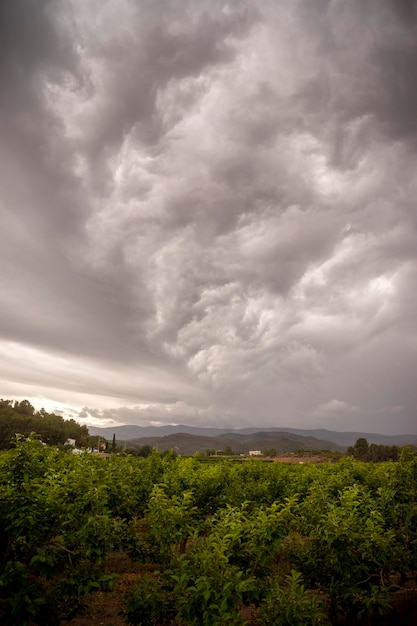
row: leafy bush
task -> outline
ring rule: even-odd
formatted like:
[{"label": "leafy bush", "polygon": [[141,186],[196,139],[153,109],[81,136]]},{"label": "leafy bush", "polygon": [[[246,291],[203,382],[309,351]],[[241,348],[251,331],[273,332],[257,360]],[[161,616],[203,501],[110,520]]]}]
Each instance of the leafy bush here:
[{"label": "leafy bush", "polygon": [[127,596],[123,614],[126,618],[127,623],[136,626],[151,626],[155,625],[162,626],[166,624],[170,624],[176,613],[176,610],[172,594],[164,585],[163,581],[156,573],[154,576],[146,575],[141,578],[136,589]]},{"label": "leafy bush", "polygon": [[[0,465],[0,524],[3,529],[0,559],[0,585],[2,592],[0,599],[0,617],[3,624],[58,623],[60,618],[82,604],[82,598],[109,581],[99,567],[107,554],[118,545],[118,535],[124,524],[122,520],[112,517],[106,508],[106,500],[102,489],[94,482],[87,482],[84,461],[42,446],[39,442],[18,437],[15,450],[9,452],[4,456]],[[68,465],[64,471],[57,471],[63,456],[67,458]]]},{"label": "leafy bush", "polygon": [[302,575],[293,569],[290,574],[286,578],[284,583],[274,578],[271,581],[270,587],[266,596],[262,603],[261,624],[265,626],[318,626],[330,623],[324,611],[324,600],[306,589],[302,581]]},{"label": "leafy bush", "polygon": [[15,449],[0,453],[0,622],[5,625],[54,624],[78,610],[92,591],[111,585],[112,577],[102,571],[109,552],[123,550],[143,561],[158,563],[158,573],[138,580],[138,589],[128,597],[124,615],[131,624],[175,623],[212,626],[243,624],[244,608],[256,611],[262,624],[325,624],[327,616],[367,617],[388,611],[392,589],[391,579],[404,580],[417,563],[417,455],[411,450],[403,451],[398,462],[363,463],[351,457],[336,464],[291,466],[255,461],[236,464],[226,461],[212,465],[203,465],[196,459],[163,457],[154,451],[145,459],[113,455],[109,460],[86,454],[77,456],[41,445],[39,441],[22,437],[15,442]]}]

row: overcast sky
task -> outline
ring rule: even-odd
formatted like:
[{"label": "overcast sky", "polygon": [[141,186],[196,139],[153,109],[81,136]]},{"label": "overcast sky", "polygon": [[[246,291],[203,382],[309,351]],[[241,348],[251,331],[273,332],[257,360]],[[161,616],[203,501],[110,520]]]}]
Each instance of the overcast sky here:
[{"label": "overcast sky", "polygon": [[12,399],[29,398],[36,407],[59,411],[89,425],[185,423],[202,426],[283,426],[391,433],[417,433],[417,7],[413,0],[206,0],[1,0],[0,7],[0,396]]}]

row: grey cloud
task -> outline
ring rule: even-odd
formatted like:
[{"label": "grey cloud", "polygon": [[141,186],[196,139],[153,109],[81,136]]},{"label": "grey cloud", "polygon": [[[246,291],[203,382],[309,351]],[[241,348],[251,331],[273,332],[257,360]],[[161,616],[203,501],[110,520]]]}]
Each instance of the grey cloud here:
[{"label": "grey cloud", "polygon": [[417,125],[415,112],[417,105],[417,78],[415,69],[417,62],[417,43],[413,37],[401,44],[385,44],[381,43],[375,52],[379,69],[381,86],[378,91],[379,95],[378,102],[375,107],[376,113],[382,127],[382,131],[395,139],[407,139],[413,141],[415,150],[416,144]]},{"label": "grey cloud", "polygon": [[30,108],[32,114],[38,105],[42,95],[39,83],[43,81],[46,74],[58,80],[63,71],[74,73],[77,63],[77,57],[71,44],[61,29],[57,28],[57,23],[54,19],[54,9],[50,0],[42,0],[38,2],[17,0],[3,0],[0,7],[0,37],[1,45],[0,68],[0,81],[8,87],[1,90],[0,101],[7,111],[15,115]]},{"label": "grey cloud", "polygon": [[253,23],[255,11],[237,7],[233,11],[223,12],[202,11],[189,6],[178,15],[170,13],[170,19],[165,16],[165,4],[159,13],[152,11],[143,13],[140,6],[131,27],[99,42],[92,50],[86,49],[85,54],[92,57],[100,69],[96,82],[91,76],[93,109],[87,117],[85,129],[86,139],[81,140],[88,152],[96,158],[107,148],[114,148],[130,132],[139,144],[155,145],[169,129],[164,126],[164,112],[158,109],[158,94],[171,83],[207,72],[212,68],[232,61],[235,55],[234,39],[242,38]]},{"label": "grey cloud", "polygon": [[392,7],[404,21],[404,23],[411,31],[417,19],[417,5],[415,0],[390,0],[390,4]]},{"label": "grey cloud", "polygon": [[153,404],[128,407],[120,407],[116,409],[110,409],[98,410],[94,408],[84,407],[77,417],[88,419],[92,417],[100,420],[111,421],[115,423],[127,424],[136,423],[139,421],[140,425],[147,425],[153,423],[161,425],[175,423],[186,423],[193,422],[199,425],[203,425],[209,413],[207,410],[200,410],[181,401],[162,404]]},{"label": "grey cloud", "polygon": [[[9,26],[2,44],[0,75],[3,84],[1,165],[0,218],[7,234],[0,253],[5,289],[1,296],[0,353],[11,390],[27,383],[42,395],[62,393],[72,415],[87,406],[80,419],[127,421],[171,421],[283,424],[359,424],[362,418],[376,429],[389,429],[394,409],[403,429],[410,428],[416,399],[409,374],[416,359],[414,278],[416,269],[415,155],[415,37],[410,4],[387,1],[266,3],[242,2],[131,3],[123,0],[105,5],[74,0],[71,4],[45,2],[39,5],[7,2],[1,8]],[[39,372],[30,372],[38,357],[44,362]],[[17,49],[12,41],[24,35],[24,45]]]},{"label": "grey cloud", "polygon": [[[415,17],[415,3],[372,2],[329,3],[326,10],[321,13],[311,11],[305,2],[298,3],[300,21],[307,26],[314,26],[311,38],[314,64],[307,62],[307,67],[311,67],[311,74],[300,87],[299,93],[302,108],[309,111],[307,117],[320,134],[330,130],[328,137],[332,145],[332,158],[337,167],[352,167],[363,151],[369,150],[377,134],[387,138],[411,141],[415,147],[415,109],[417,93],[416,64]],[[362,130],[352,145],[352,123]]]},{"label": "grey cloud", "polygon": [[63,139],[63,129],[57,117],[45,106],[45,89],[49,83],[61,85],[70,77],[76,82],[80,79],[78,56],[61,23],[62,19],[58,6],[46,1],[37,3],[5,0],[0,7],[0,81],[2,85],[0,100],[0,124],[2,135],[2,147],[0,152],[2,196],[4,204],[15,213],[20,213],[27,221],[28,227],[41,230],[40,235],[58,237],[75,229],[80,217],[82,197],[77,188],[77,181],[72,170],[71,155]]}]

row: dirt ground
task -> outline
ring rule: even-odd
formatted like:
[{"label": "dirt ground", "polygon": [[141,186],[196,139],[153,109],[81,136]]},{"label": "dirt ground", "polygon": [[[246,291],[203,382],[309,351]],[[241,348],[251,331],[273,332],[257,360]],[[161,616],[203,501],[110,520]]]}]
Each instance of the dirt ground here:
[{"label": "dirt ground", "polygon": [[323,457],[317,456],[311,455],[313,456],[307,456],[285,455],[281,455],[273,458],[275,460],[282,463],[303,464],[307,463],[312,464],[323,463]]},{"label": "dirt ground", "polygon": [[[117,573],[117,577],[111,590],[93,593],[89,599],[87,608],[83,614],[71,620],[64,620],[60,624],[70,626],[88,626],[92,625],[109,626],[126,626],[125,618],[120,613],[123,608],[126,593],[134,589],[140,576],[147,571],[155,571],[155,565],[145,565],[141,563],[134,563],[125,553],[114,553],[109,557],[105,568],[107,572]],[[405,586],[394,595],[393,610],[390,615],[383,617],[375,617],[361,621],[353,621],[339,622],[339,626],[417,626],[417,572],[414,572]],[[247,608],[242,616],[251,624],[256,624],[257,609]]]},{"label": "dirt ground", "polygon": [[111,555],[106,563],[105,571],[117,574],[112,590],[106,591],[100,591],[92,594],[88,602],[88,606],[83,614],[69,621],[65,620],[61,622],[63,625],[80,626],[87,626],[93,624],[103,626],[126,626],[126,622],[123,616],[119,614],[123,607],[125,595],[137,585],[138,576],[146,570],[146,566],[140,563],[134,563],[125,553],[116,553]]}]

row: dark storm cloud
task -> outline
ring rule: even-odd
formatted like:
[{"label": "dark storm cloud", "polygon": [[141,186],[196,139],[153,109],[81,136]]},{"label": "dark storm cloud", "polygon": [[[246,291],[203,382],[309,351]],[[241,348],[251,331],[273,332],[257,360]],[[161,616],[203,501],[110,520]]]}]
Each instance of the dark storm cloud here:
[{"label": "dark storm cloud", "polygon": [[[359,158],[358,148],[366,148],[376,132],[388,138],[412,141],[415,150],[417,81],[416,62],[417,44],[415,35],[416,17],[415,2],[369,2],[336,3],[326,3],[326,8],[322,13],[306,3],[298,3],[302,20],[313,27],[312,39],[317,56],[314,71],[301,90],[301,94],[313,115],[308,117],[312,123],[316,115],[325,129],[331,128],[335,143],[333,156],[337,165],[351,167],[354,159]],[[355,120],[362,120],[361,137],[356,136],[352,146],[349,125]],[[344,151],[346,141],[349,147]],[[357,150],[351,154],[352,147]]]},{"label": "dark storm cloud", "polygon": [[185,422],[227,424],[323,425],[340,429],[413,430],[417,401],[410,373],[417,356],[414,281],[417,261],[416,182],[416,4],[390,1],[250,2],[100,2],[75,0],[71,2],[4,2],[1,8],[0,101],[0,215],[6,236],[0,251],[3,280],[0,353],[5,389],[16,395],[36,397],[79,407],[66,410],[82,419],[97,421]]},{"label": "dark storm cloud", "polygon": [[411,33],[409,38],[402,43],[394,43],[380,44],[375,53],[380,74],[381,89],[379,90],[380,100],[376,109],[376,115],[382,126],[382,130],[393,138],[412,139],[416,148],[417,124],[416,116],[417,100],[417,43]]},{"label": "dark storm cloud", "polygon": [[52,12],[52,4],[51,0],[27,1],[3,0],[0,7],[0,36],[1,40],[0,77],[3,86],[0,97],[1,106],[14,115],[28,108],[33,112],[42,98],[40,83],[43,79],[44,72],[58,79],[62,71],[74,72],[77,63],[71,43],[58,28]]},{"label": "dark storm cloud", "polygon": [[[88,156],[88,164],[93,170],[93,179],[99,190],[103,186],[103,193],[109,193],[108,181],[111,176],[111,157],[126,137],[130,135],[133,143],[147,146],[148,150],[160,151],[159,144],[169,130],[172,122],[164,119],[164,112],[158,105],[158,95],[168,86],[183,79],[200,76],[211,69],[231,62],[235,55],[236,42],[246,35],[256,16],[256,9],[237,5],[232,12],[216,11],[210,5],[197,7],[185,2],[181,11],[167,3],[163,2],[158,12],[157,6],[147,7],[142,4],[128,6],[132,13],[130,24],[115,29],[110,36],[97,36],[93,42],[83,39],[83,54],[89,56],[96,71],[87,71],[90,94],[89,108],[82,124],[82,134],[78,138],[78,147]],[[182,103],[187,106],[187,95]],[[179,110],[176,115],[180,116],[184,113]]]},{"label": "dark storm cloud", "polygon": [[124,326],[129,310],[128,292],[121,300],[121,288],[116,290],[110,279],[99,280],[77,261],[85,245],[85,221],[91,210],[91,200],[74,168],[72,148],[65,141],[65,130],[59,117],[47,106],[45,89],[50,84],[61,86],[70,78],[74,79],[77,90],[80,76],[79,59],[72,41],[60,26],[60,14],[54,11],[54,3],[6,2],[1,5],[2,45],[0,73],[2,82],[0,119],[2,136],[0,151],[1,213],[6,237],[0,253],[3,279],[1,335],[10,339],[58,349],[63,346],[71,352],[101,355],[109,358],[118,354],[130,359],[131,337]]},{"label": "dark storm cloud", "polygon": [[104,88],[107,92],[95,120],[92,142],[89,147],[97,150],[122,139],[125,134],[134,128],[136,140],[146,143],[156,143],[166,129],[161,118],[163,112],[158,111],[156,102],[159,90],[164,88],[169,81],[176,81],[185,77],[198,76],[210,67],[230,62],[235,55],[232,37],[242,37],[250,25],[247,13],[232,16],[204,13],[178,16],[173,22],[165,20],[163,10],[158,20],[142,21],[139,16],[132,30],[123,36],[104,42],[91,52],[105,64],[105,75]]},{"label": "dark storm cloud", "polygon": [[0,155],[2,196],[6,208],[14,213],[23,213],[30,227],[50,230],[56,236],[61,232],[72,228],[77,217],[79,198],[74,192],[74,178],[69,166],[70,154],[62,139],[62,128],[58,119],[45,108],[44,90],[45,81],[63,82],[67,76],[77,77],[78,59],[71,42],[54,19],[51,2],[14,2],[6,0],[0,6],[0,39],[1,43],[0,66],[0,125],[2,138]]}]

